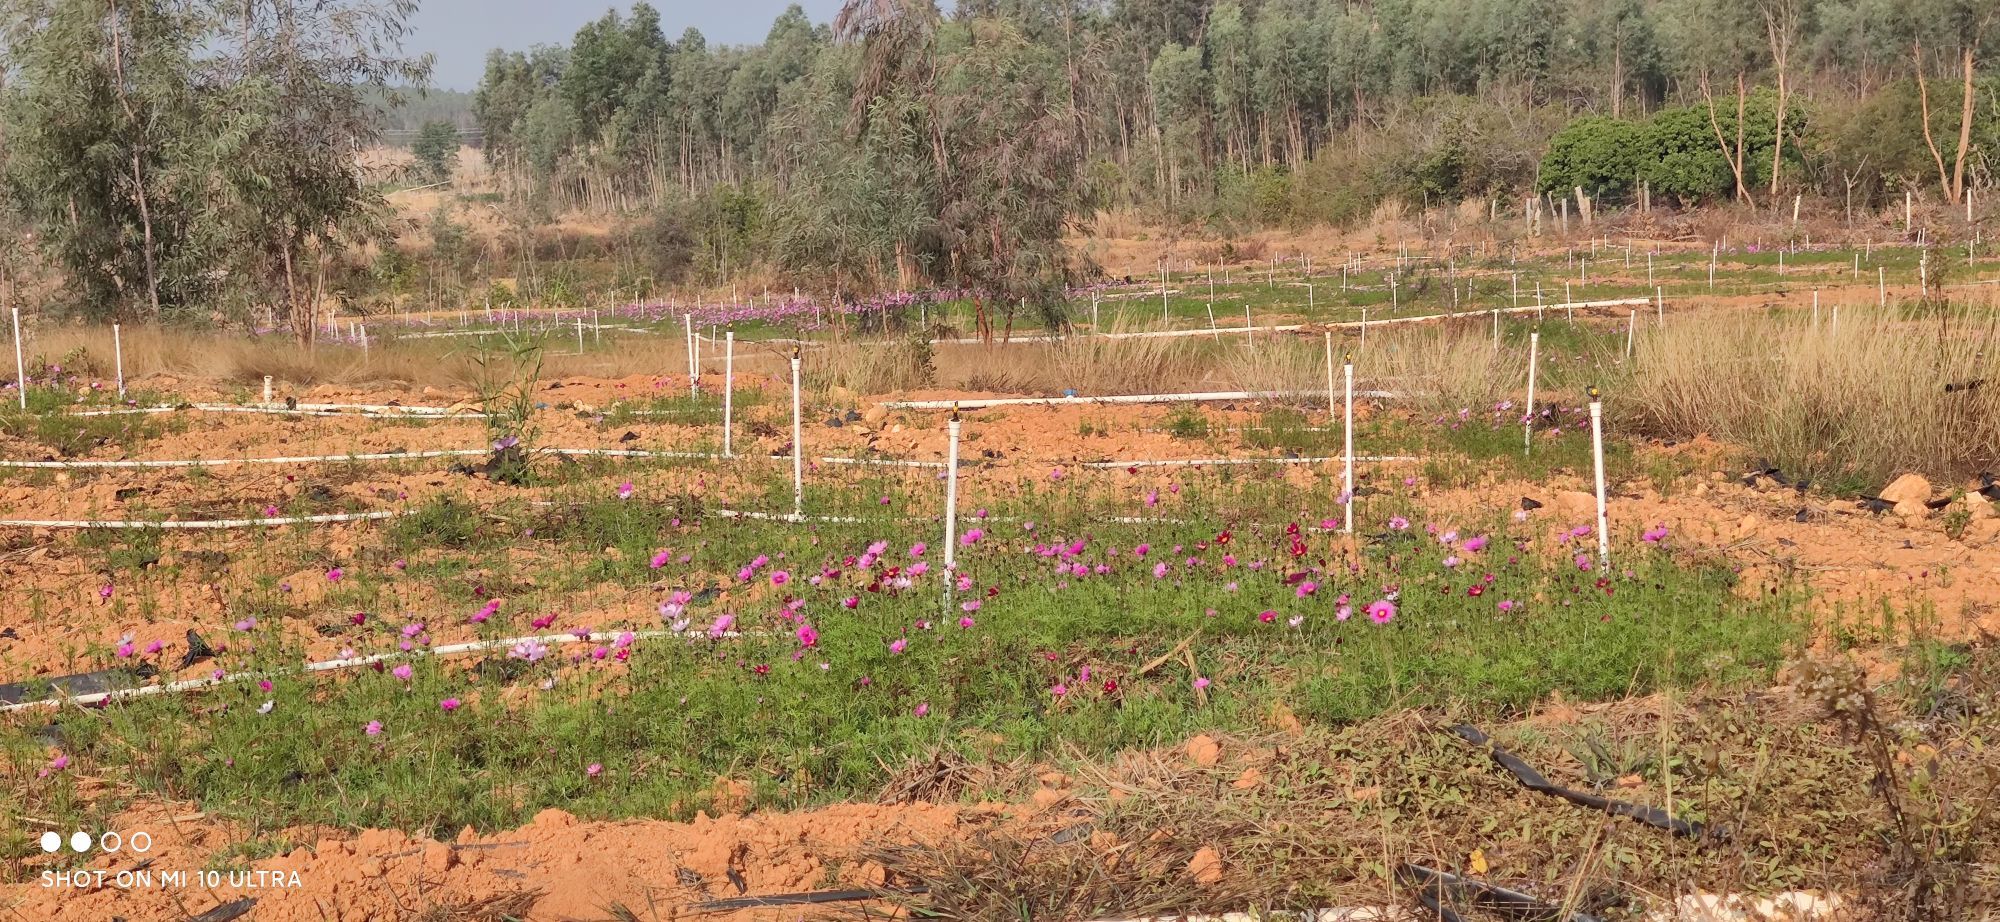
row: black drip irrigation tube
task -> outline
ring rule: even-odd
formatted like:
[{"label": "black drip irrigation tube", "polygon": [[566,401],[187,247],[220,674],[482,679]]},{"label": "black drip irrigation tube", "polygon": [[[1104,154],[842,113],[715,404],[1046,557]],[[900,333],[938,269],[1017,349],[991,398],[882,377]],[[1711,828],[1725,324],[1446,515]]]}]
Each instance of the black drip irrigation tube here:
[{"label": "black drip irrigation tube", "polygon": [[1485,747],[1491,759],[1527,789],[1612,815],[1625,817],[1684,837],[1700,839],[1720,836],[1699,823],[1676,818],[1663,809],[1611,799],[1561,786],[1550,781],[1524,760],[1496,744],[1485,733],[1474,727],[1464,724],[1452,726],[1451,732],[1475,746]]},{"label": "black drip irrigation tube", "polygon": [[1476,909],[1502,916],[1515,922],[1602,922],[1598,917],[1578,912],[1565,912],[1561,907],[1528,894],[1415,864],[1407,863],[1398,868],[1396,876],[1405,885],[1415,888],[1418,901],[1437,919],[1443,922],[1459,922],[1459,908]]}]

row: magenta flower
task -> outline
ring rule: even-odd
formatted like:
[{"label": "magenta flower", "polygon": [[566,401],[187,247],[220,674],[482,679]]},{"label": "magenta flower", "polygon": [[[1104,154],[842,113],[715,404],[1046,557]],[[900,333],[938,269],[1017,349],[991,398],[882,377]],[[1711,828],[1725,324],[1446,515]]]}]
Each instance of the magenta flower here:
[{"label": "magenta flower", "polygon": [[1500,601],[1497,605],[1499,611],[1504,612],[1510,612],[1518,608],[1520,604],[1510,599]]},{"label": "magenta flower", "polygon": [[1476,553],[1482,550],[1489,542],[1487,536],[1482,535],[1468,539],[1461,545],[1461,549],[1468,553]]},{"label": "magenta flower", "polygon": [[383,731],[383,724],[377,720],[370,720],[364,727],[364,734],[370,737],[379,736]]},{"label": "magenta flower", "polygon": [[326,574],[326,579],[330,582],[338,583],[344,576],[343,570],[337,566],[328,570]]},{"label": "magenta flower", "polygon": [[926,717],[930,711],[930,707],[927,701],[917,705],[913,710],[913,716],[920,718]]},{"label": "magenta flower", "polygon": [[1389,521],[1389,527],[1393,530],[1406,530],[1409,526],[1409,521],[1405,518],[1401,516],[1394,516]]},{"label": "magenta flower", "polygon": [[1311,596],[1316,592],[1318,587],[1316,583],[1310,580],[1307,580],[1300,583],[1295,590],[1295,596],[1302,599]]},{"label": "magenta flower", "polygon": [[411,680],[413,676],[413,668],[408,664],[400,664],[393,668],[391,672],[394,677],[400,680],[407,682]]},{"label": "magenta flower", "polygon": [[1391,621],[1396,616],[1397,610],[1393,602],[1386,599],[1380,599],[1369,604],[1366,609],[1368,616],[1377,624],[1385,624]]},{"label": "magenta flower", "polygon": [[1344,601],[1337,606],[1335,613],[1336,620],[1343,622],[1350,619],[1353,613],[1351,606]]},{"label": "magenta flower", "polygon": [[160,653],[163,649],[163,642],[159,640],[155,640],[147,645],[144,652],[150,655]]},{"label": "magenta flower", "polygon": [[911,546],[909,550],[909,556],[913,558],[922,557],[925,553],[927,549],[927,543],[919,541]]},{"label": "magenta flower", "polygon": [[1213,683],[1206,677],[1198,676],[1193,681],[1193,687],[1197,690],[1205,690]]},{"label": "magenta flower", "polygon": [[1051,689],[1052,695],[1057,698],[1064,698],[1069,692],[1069,687],[1064,683],[1058,681]]},{"label": "magenta flower", "polygon": [[1153,574],[1156,579],[1163,578],[1166,576],[1169,570],[1169,565],[1163,561],[1156,564],[1153,569]]},{"label": "magenta flower", "polygon": [[975,623],[975,619],[968,615],[960,617],[958,624],[963,629],[969,629],[973,627]]},{"label": "magenta flower", "polygon": [[860,600],[857,595],[851,595],[842,600],[842,606],[850,610],[857,608]]},{"label": "magenta flower", "polygon": [[112,597],[114,590],[112,583],[104,583],[98,591],[100,599],[108,600]]},{"label": "magenta flower", "polygon": [[537,662],[546,656],[549,649],[543,644],[533,638],[529,638],[518,643],[509,650],[508,657],[514,659],[519,659],[531,663]]},{"label": "magenta flower", "polygon": [[795,636],[802,647],[810,648],[816,646],[820,635],[811,624],[801,624],[795,632]]},{"label": "magenta flower", "polygon": [[129,639],[121,642],[115,652],[117,657],[122,658],[128,658],[134,655],[135,649],[133,642]]},{"label": "magenta flower", "polygon": [[453,697],[448,697],[440,700],[440,706],[443,711],[447,713],[453,712],[459,709],[462,705],[460,699]]},{"label": "magenta flower", "polygon": [[1277,617],[1277,612],[1274,610],[1266,610],[1258,614],[1258,620],[1262,623],[1274,623]]},{"label": "magenta flower", "polygon": [[651,558],[650,565],[651,569],[659,569],[665,566],[671,559],[671,550],[662,550]]},{"label": "magenta flower", "polygon": [[772,573],[770,577],[770,581],[773,586],[785,586],[790,580],[790,575],[788,571],[782,570],[777,570]]},{"label": "magenta flower", "polygon": [[628,480],[619,485],[616,492],[619,499],[623,500],[627,500],[634,494],[634,488],[632,483]]},{"label": "magenta flower", "polygon": [[906,638],[898,638],[890,643],[888,647],[891,653],[899,655],[907,650],[908,642]]},{"label": "magenta flower", "polygon": [[985,534],[983,530],[979,528],[973,528],[964,533],[960,538],[961,544],[965,546],[971,546],[983,538]]},{"label": "magenta flower", "polygon": [[1592,570],[1592,563],[1588,555],[1584,554],[1577,554],[1574,559],[1574,563],[1578,570],[1586,572]]},{"label": "magenta flower", "polygon": [[734,615],[725,614],[718,617],[709,629],[708,633],[711,638],[719,638],[725,635],[729,630],[734,621]]},{"label": "magenta flower", "polygon": [[599,763],[591,763],[585,770],[586,776],[590,778],[595,778],[601,775],[604,767]]},{"label": "magenta flower", "polygon": [[1668,528],[1664,523],[1660,523],[1655,526],[1645,531],[1642,535],[1643,540],[1649,543],[1657,543],[1665,539],[1668,535]]}]

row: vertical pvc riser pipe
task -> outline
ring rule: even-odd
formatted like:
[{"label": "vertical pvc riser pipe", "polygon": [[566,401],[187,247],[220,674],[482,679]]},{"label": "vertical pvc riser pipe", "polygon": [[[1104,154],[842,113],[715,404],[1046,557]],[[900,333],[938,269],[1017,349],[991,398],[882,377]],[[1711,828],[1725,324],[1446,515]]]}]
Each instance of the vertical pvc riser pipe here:
[{"label": "vertical pvc riser pipe", "polygon": [[795,353],[791,360],[792,393],[793,441],[794,517],[803,520],[802,406],[800,384],[801,352],[795,346]]},{"label": "vertical pvc riser pipe", "polygon": [[12,330],[17,370],[17,389],[20,408],[26,411],[28,404],[26,391],[27,384],[20,328],[19,308],[11,308]]},{"label": "vertical pvc riser pipe", "polygon": [[585,353],[585,340],[583,320],[580,316],[575,319],[575,329],[579,345],[578,354],[581,355]]},{"label": "vertical pvc riser pipe", "polygon": [[725,458],[732,457],[733,375],[733,349],[734,335],[733,330],[725,333],[725,388],[723,398],[723,418],[722,453]]},{"label": "vertical pvc riser pipe", "polygon": [[694,340],[691,314],[684,314],[684,320],[686,331],[686,345],[691,396],[698,395],[698,375],[696,365]]},{"label": "vertical pvc riser pipe", "polygon": [[1596,514],[1600,564],[1608,564],[1609,552],[1608,521],[1606,499],[1606,480],[1603,449],[1602,410],[1601,395],[1594,385],[1590,390],[1590,414],[1595,475]]},{"label": "vertical pvc riser pipe", "polygon": [[1663,327],[1664,321],[1664,305],[1663,286],[1656,287],[1656,318]]},{"label": "vertical pvc riser pipe", "polygon": [[1535,405],[1539,334],[1531,331],[1526,404],[1524,415],[1524,455],[1531,453],[1533,421],[1535,410]]},{"label": "vertical pvc riser pipe", "polygon": [[[955,551],[957,543],[956,514],[956,502],[958,482],[958,453],[961,428],[961,421],[958,409],[955,405],[948,423],[948,438],[944,519],[945,524],[944,541],[945,568],[948,574],[955,569]],[[950,581],[947,577],[946,586],[949,593]]]},{"label": "vertical pvc riser pipe", "polygon": [[1344,366],[1345,392],[1344,404],[1345,408],[1343,425],[1344,453],[1343,473],[1344,517],[1343,532],[1350,535],[1353,531],[1354,486],[1353,482],[1354,462],[1353,431],[1353,391],[1354,369],[1350,355]]},{"label": "vertical pvc riser pipe", "polygon": [[1627,340],[1625,348],[1625,357],[1629,363],[1632,356],[1634,345],[1634,334],[1636,327],[1636,310],[1632,310],[1629,315],[1628,322]]},{"label": "vertical pvc riser pipe", "polygon": [[267,407],[271,406],[273,402],[273,376],[265,375],[263,378],[263,405]]},{"label": "vertical pvc riser pipe", "polygon": [[1878,307],[1886,307],[1886,271],[1885,267],[1878,267]]},{"label": "vertical pvc riser pipe", "polygon": [[126,396],[125,378],[122,363],[122,333],[120,324],[113,323],[114,343],[114,358],[117,392],[118,396],[121,400]]}]

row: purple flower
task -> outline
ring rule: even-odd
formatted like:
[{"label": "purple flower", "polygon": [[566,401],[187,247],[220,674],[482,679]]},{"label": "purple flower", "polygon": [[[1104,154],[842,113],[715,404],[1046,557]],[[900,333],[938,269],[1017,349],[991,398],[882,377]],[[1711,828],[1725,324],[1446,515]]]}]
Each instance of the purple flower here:
[{"label": "purple flower", "polygon": [[1395,604],[1387,599],[1380,599],[1369,604],[1366,609],[1368,615],[1375,624],[1385,624],[1393,620],[1397,612]]},{"label": "purple flower", "polygon": [[377,720],[370,720],[364,727],[364,734],[370,737],[379,736],[383,731],[383,724]]}]

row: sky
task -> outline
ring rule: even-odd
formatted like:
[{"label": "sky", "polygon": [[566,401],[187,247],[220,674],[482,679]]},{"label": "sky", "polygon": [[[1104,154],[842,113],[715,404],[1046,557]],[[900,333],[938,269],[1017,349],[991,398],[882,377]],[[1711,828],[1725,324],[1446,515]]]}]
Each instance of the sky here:
[{"label": "sky", "polygon": [[[485,55],[492,49],[523,50],[538,44],[567,44],[580,26],[601,16],[615,4],[607,2],[566,2],[546,0],[424,0],[410,22],[412,33],[404,46],[407,53],[434,53],[433,87],[462,91],[475,89],[483,72]],[[671,41],[691,25],[701,31],[711,45],[761,43],[774,19],[793,2],[797,2],[817,24],[829,21],[841,4],[837,0],[651,0],[661,17],[663,32]],[[629,10],[630,0],[616,5],[622,11]]]}]

